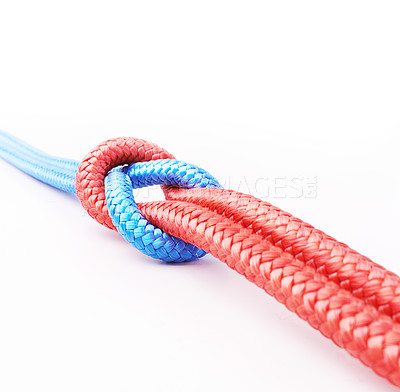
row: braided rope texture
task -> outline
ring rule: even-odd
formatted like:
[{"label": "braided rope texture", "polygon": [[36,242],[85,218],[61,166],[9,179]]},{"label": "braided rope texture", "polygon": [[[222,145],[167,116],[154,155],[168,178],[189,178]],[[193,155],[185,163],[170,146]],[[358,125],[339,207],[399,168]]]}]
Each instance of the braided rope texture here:
[{"label": "braided rope texture", "polygon": [[[56,187],[76,193],[91,216],[108,228],[120,230],[127,239],[136,240],[130,230],[152,226],[153,237],[142,238],[143,247],[151,245],[149,253],[169,261],[167,254],[157,252],[160,243],[167,249],[177,250],[174,256],[179,260],[185,258],[190,259],[208,252],[263,289],[331,340],[395,385],[400,386],[400,277],[312,226],[273,206],[252,196],[220,188],[211,179],[191,180],[182,169],[170,170],[163,160],[175,158],[162,148],[140,139],[116,138],[103,143],[91,151],[79,165],[75,187],[71,187],[71,179],[77,168],[77,162],[49,156],[22,143],[9,135],[0,133],[0,156],[29,174]],[[167,201],[134,203],[132,188],[156,184],[162,184]],[[171,242],[170,237],[183,242],[184,246]],[[128,167],[112,169],[117,166],[142,162]]]},{"label": "braided rope texture", "polygon": [[184,162],[167,159],[134,164],[129,166],[115,168],[109,172],[105,180],[105,188],[108,212],[115,226],[124,239],[145,254],[164,261],[171,262],[191,261],[203,256],[207,253],[189,243],[168,234],[151,224],[148,220],[144,218],[133,197],[132,189],[151,185],[162,184],[185,187],[220,187],[218,181],[208,173],[202,169]]},{"label": "braided rope texture", "polygon": [[102,143],[92,150],[83,160],[79,165],[76,177],[76,193],[81,202],[83,207],[88,211],[89,215],[101,224],[111,229],[116,230],[108,213],[106,202],[104,180],[108,172],[115,167],[126,164],[161,159],[174,159],[174,156],[158,146],[141,139],[118,137],[120,138],[111,139]]},{"label": "braided rope texture", "polygon": [[375,263],[369,259],[310,225],[277,208],[266,202],[249,195],[223,189],[217,189],[210,191],[198,189],[191,190],[168,187],[165,191],[168,199],[189,202],[206,207],[246,227],[268,239],[272,243],[295,257],[304,264],[311,267],[345,289],[351,291],[356,297],[364,299],[368,303],[377,307],[379,311],[392,317],[396,322],[400,322],[400,278],[394,273]]},{"label": "braided rope texture", "polygon": [[[213,188],[188,189],[166,186],[162,187],[167,201],[136,204],[147,220],[167,233],[186,241],[210,253],[219,259],[273,296],[332,341],[394,384],[400,387],[400,343],[399,302],[400,278],[331,237],[283,211],[251,196],[228,190]],[[104,165],[100,160],[94,160],[94,172]],[[99,193],[99,187],[93,190],[85,189],[88,194]],[[99,203],[98,215],[104,212],[104,207]],[[85,172],[90,175],[92,168],[85,165]],[[104,201],[105,195],[98,195],[98,200]],[[102,154],[108,154],[103,148]],[[128,151],[121,154],[129,155]]]},{"label": "braided rope texture", "polygon": [[19,139],[5,132],[0,130],[0,157],[19,169],[37,179],[47,184],[67,192],[75,193],[75,177],[79,162],[72,160],[55,157],[47,154],[33,147]]},{"label": "braided rope texture", "polygon": [[195,204],[177,201],[145,203],[139,206],[144,216],[156,225],[172,234],[192,243],[210,253],[263,289],[339,346],[345,349],[353,356],[358,358],[378,374],[386,378],[395,385],[400,386],[399,356],[400,332],[400,325],[390,317],[381,313],[376,307],[368,304],[348,290],[344,289],[314,269],[306,266],[297,258],[273,244],[266,238],[227,218]]}]

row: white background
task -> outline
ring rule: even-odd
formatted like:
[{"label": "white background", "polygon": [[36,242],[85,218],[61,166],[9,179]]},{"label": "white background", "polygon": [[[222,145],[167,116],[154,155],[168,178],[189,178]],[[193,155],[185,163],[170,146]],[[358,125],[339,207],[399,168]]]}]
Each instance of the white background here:
[{"label": "white background", "polygon": [[[398,1],[203,1],[189,1],[0,1],[0,128],[54,155],[80,159],[99,142],[115,136],[136,136],[155,142],[182,159],[201,166],[236,189],[245,180],[250,188],[258,178],[317,178],[317,197],[278,197],[272,193],[267,200],[320,228],[392,270],[400,274],[399,238],[400,198],[399,160],[400,100],[400,5]],[[88,218],[74,197],[41,184],[0,161],[0,391],[337,391],[395,391],[394,387],[330,342],[255,286],[210,256],[189,265],[163,265],[140,254],[117,235]]]}]

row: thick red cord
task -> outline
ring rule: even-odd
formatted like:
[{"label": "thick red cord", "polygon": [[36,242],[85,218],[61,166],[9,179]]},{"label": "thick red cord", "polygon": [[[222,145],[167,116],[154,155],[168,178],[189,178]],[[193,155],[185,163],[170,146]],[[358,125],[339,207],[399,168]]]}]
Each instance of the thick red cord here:
[{"label": "thick red cord", "polygon": [[[209,252],[283,303],[320,332],[394,384],[400,387],[400,278],[331,237],[283,211],[249,195],[222,189],[182,189],[163,187],[167,201],[144,203],[138,205],[145,217],[166,232],[181,238]],[[174,157],[157,146],[142,140],[127,138],[117,138],[102,144],[91,152],[80,165],[76,179],[77,195],[91,216],[109,228],[113,228],[105,202],[103,178],[113,166],[139,161]]]},{"label": "thick red cord", "polygon": [[384,314],[391,315],[396,322],[400,321],[400,278],[393,273],[319,230],[272,205],[255,197],[226,189],[195,189],[165,188],[166,199],[189,202],[206,207],[237,222],[268,239],[275,245],[288,252],[297,258],[306,265],[311,267],[342,287],[352,292],[356,296],[375,306]]},{"label": "thick red cord", "polygon": [[108,213],[105,194],[104,178],[111,169],[117,166],[130,163],[161,159],[174,159],[173,155],[156,145],[140,139],[124,137],[112,139],[100,144],[87,155],[79,165],[76,177],[76,189],[77,195],[81,202],[83,207],[88,211],[89,215],[103,225],[111,229],[116,230]]}]

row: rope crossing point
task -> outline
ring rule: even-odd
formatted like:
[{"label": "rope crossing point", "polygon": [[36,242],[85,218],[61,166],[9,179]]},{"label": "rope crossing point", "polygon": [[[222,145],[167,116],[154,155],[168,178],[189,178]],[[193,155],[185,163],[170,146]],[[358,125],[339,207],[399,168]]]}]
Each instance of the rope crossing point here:
[{"label": "rope crossing point", "polygon": [[[81,163],[50,156],[5,133],[0,132],[0,156],[25,172],[46,183],[66,191],[75,192],[89,215],[108,228],[118,230],[126,240],[146,254],[170,262],[189,261],[210,253],[263,289],[331,340],[395,385],[400,386],[400,280],[398,276],[310,225],[271,205],[252,196],[221,188],[218,182],[207,172],[193,165],[178,161],[164,149],[143,140],[131,138],[116,138],[102,143],[90,152]],[[167,200],[157,202],[135,203],[131,189],[160,183]]]}]

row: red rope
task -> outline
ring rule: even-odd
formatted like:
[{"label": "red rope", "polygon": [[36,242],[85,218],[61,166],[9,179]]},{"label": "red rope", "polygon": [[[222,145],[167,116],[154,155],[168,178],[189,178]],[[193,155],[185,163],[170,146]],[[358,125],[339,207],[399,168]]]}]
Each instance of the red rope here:
[{"label": "red rope", "polygon": [[[209,252],[283,303],[320,332],[394,384],[400,387],[400,278],[331,237],[285,212],[252,196],[221,189],[183,189],[163,187],[167,201],[137,204],[144,216],[152,223],[168,233],[181,238]],[[77,195],[91,216],[109,228],[113,228],[105,202],[103,178],[111,168],[118,165],[159,158],[174,158],[171,154],[157,146],[142,140],[127,138],[117,138],[101,144],[88,155],[80,165],[76,179]]]},{"label": "red rope", "polygon": [[118,137],[120,138],[111,139],[100,144],[87,155],[79,165],[76,177],[76,193],[84,208],[88,211],[89,215],[103,225],[111,229],[116,230],[108,213],[105,194],[104,178],[111,169],[117,166],[130,163],[161,159],[174,159],[174,156],[158,146],[143,140],[134,138]]},{"label": "red rope", "polygon": [[352,292],[356,297],[364,299],[367,303],[376,306],[381,313],[392,316],[394,321],[400,321],[400,278],[393,273],[319,230],[286,212],[252,196],[224,189],[186,189],[170,188],[165,190],[167,199],[189,202],[206,207],[237,222],[268,239],[273,244],[294,256],[305,265],[309,266],[343,288]]}]

